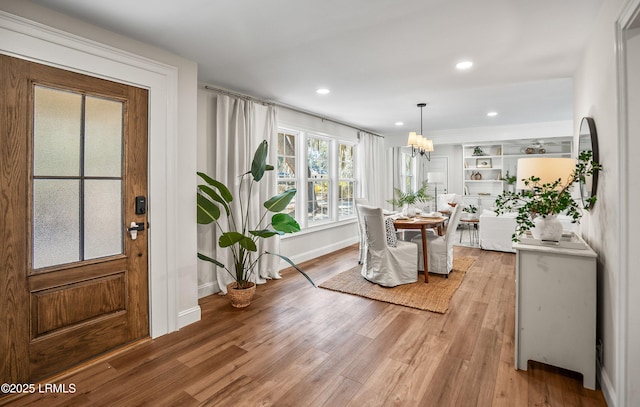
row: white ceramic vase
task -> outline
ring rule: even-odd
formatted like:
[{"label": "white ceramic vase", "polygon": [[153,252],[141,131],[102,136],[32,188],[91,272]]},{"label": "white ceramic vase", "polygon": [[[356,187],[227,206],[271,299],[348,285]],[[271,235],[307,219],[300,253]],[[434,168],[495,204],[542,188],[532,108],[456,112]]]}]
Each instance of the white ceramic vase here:
[{"label": "white ceramic vase", "polygon": [[417,209],[413,206],[406,204],[405,204],[402,209],[402,215],[406,216],[407,217],[414,217],[417,213]]},{"label": "white ceramic vase", "polygon": [[534,238],[546,241],[554,241],[556,242],[560,240],[562,236],[563,228],[561,222],[557,219],[557,215],[542,215],[544,216],[539,216],[534,219],[535,227],[531,231]]}]

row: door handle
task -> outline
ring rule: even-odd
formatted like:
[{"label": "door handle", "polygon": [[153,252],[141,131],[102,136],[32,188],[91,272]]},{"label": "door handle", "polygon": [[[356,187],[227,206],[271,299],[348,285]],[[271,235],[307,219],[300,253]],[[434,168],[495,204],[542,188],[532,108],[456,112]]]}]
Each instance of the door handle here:
[{"label": "door handle", "polygon": [[127,229],[129,232],[132,240],[136,240],[137,238],[138,231],[143,231],[145,228],[144,222],[138,223],[135,222],[131,222],[130,227]]}]

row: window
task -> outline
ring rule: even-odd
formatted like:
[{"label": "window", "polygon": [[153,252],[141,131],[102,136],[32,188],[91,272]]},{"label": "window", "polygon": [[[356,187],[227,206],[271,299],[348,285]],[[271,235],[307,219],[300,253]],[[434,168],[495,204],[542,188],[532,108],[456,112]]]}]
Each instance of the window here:
[{"label": "window", "polygon": [[401,169],[401,178],[403,181],[401,188],[402,192],[412,192],[416,190],[416,186],[415,175],[416,169],[414,163],[415,161],[411,155],[406,153],[401,153],[401,158],[402,162]]},{"label": "window", "polygon": [[[278,136],[277,165],[277,194],[281,193],[289,189],[297,188],[296,173],[296,135],[288,133],[281,133]],[[283,212],[288,214],[295,218],[296,216],[296,198],[295,196]]]},{"label": "window", "polygon": [[297,189],[296,197],[285,211],[296,219],[302,228],[348,219],[355,217],[354,204],[356,183],[355,174],[355,149],[353,144],[341,141],[322,135],[311,134],[301,131],[280,129],[278,135],[277,166],[277,181],[278,193],[293,188]]},{"label": "window", "polygon": [[122,193],[123,185],[122,166],[123,114],[125,107],[123,101],[107,99],[59,89],[35,86],[34,99],[33,202],[33,265],[34,269],[99,258],[123,253],[122,229]]},{"label": "window", "polygon": [[354,150],[353,145],[339,144],[338,149],[338,173],[339,177],[338,184],[338,217],[340,218],[349,217],[354,215],[354,192],[355,188],[354,165]]},{"label": "window", "polygon": [[307,221],[311,224],[315,222],[328,221],[330,217],[329,199],[330,183],[328,170],[329,166],[329,144],[328,140],[324,140],[313,137],[309,137],[307,141],[307,177],[308,181],[307,196]]}]

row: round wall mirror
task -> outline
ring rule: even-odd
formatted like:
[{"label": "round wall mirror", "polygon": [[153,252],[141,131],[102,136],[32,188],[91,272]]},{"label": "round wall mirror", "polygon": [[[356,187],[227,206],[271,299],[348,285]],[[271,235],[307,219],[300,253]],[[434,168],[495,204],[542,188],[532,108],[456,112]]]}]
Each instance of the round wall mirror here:
[{"label": "round wall mirror", "polygon": [[[579,133],[578,148],[578,157],[582,151],[592,151],[592,160],[597,163],[599,162],[599,154],[596,128],[594,119],[589,117],[584,117],[581,122]],[[585,182],[580,182],[580,190],[582,202],[585,209],[591,209],[591,206],[588,200],[591,196],[595,196],[597,189],[598,173],[597,171],[592,175],[587,177]]]}]

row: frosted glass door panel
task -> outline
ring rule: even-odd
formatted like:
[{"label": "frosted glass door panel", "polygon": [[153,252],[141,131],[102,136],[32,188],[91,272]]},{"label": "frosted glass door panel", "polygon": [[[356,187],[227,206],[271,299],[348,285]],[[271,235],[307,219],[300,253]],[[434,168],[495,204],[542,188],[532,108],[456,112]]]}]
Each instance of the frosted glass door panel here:
[{"label": "frosted glass door panel", "polygon": [[34,113],[34,175],[63,176],[78,176],[80,172],[80,155],[82,108],[82,95],[59,90],[36,86],[35,90]]},{"label": "frosted glass door panel", "polygon": [[123,208],[123,123],[124,105],[122,101],[49,88],[36,85],[34,94],[33,209],[34,214],[33,233],[33,268],[37,269],[104,257],[123,253],[125,229],[122,212]]},{"label": "frosted glass door panel", "polygon": [[121,176],[122,160],[122,134],[123,106],[122,102],[86,96],[85,129],[85,176],[106,176],[117,177]]},{"label": "frosted glass door panel", "polygon": [[80,231],[79,180],[50,179],[44,180],[35,179],[33,183],[33,204],[34,208],[33,231],[33,268],[39,268],[78,261],[80,257],[79,239]]},{"label": "frosted glass door panel", "polygon": [[117,180],[86,180],[85,187],[85,259],[90,259],[108,256],[122,253],[122,240],[123,232],[121,226],[123,222],[121,212],[121,182]]}]

